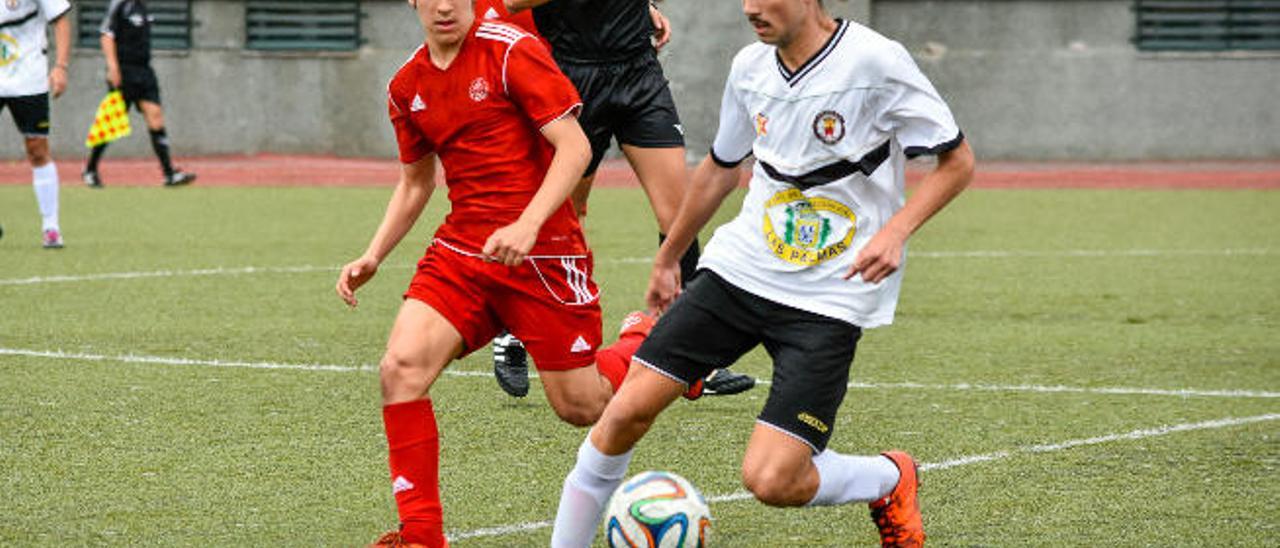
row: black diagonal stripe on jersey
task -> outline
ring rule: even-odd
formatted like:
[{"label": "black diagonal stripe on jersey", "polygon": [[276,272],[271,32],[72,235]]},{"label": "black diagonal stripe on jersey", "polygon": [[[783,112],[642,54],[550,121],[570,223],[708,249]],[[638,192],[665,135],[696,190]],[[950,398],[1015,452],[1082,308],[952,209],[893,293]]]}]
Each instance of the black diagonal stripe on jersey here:
[{"label": "black diagonal stripe on jersey", "polygon": [[919,146],[907,147],[904,152],[908,158],[913,158],[924,155],[938,155],[952,150],[958,147],[964,139],[964,135],[961,130],[954,139],[939,144],[931,147],[925,147]]},{"label": "black diagonal stripe on jersey", "polygon": [[802,190],[824,185],[843,179],[857,173],[869,176],[874,172],[890,157],[890,140],[886,142],[856,161],[843,160],[824,166],[801,175],[789,175],[779,172],[775,167],[764,161],[759,162],[767,175],[774,180],[791,184]]},{"label": "black diagonal stripe on jersey", "polygon": [[781,73],[790,86],[794,87],[796,83],[817,66],[833,51],[848,28],[848,23],[842,19],[835,19],[838,25],[836,30],[819,51],[807,60],[794,72],[788,70],[775,49],[775,60]]},{"label": "black diagonal stripe on jersey", "polygon": [[17,19],[0,23],[0,28],[4,28],[21,25],[29,21],[34,18],[40,13],[38,9],[30,13]]}]

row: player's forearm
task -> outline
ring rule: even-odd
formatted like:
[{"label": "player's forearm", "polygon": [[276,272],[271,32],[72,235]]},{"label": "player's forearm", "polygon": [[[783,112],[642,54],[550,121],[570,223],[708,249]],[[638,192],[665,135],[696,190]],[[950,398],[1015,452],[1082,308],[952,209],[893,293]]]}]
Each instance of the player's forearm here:
[{"label": "player's forearm", "polygon": [[68,67],[71,49],[71,37],[72,31],[69,17],[64,15],[56,20],[54,24],[54,39],[56,50],[55,67],[61,67],[65,70]]},{"label": "player's forearm", "polygon": [[116,45],[114,38],[108,34],[102,34],[100,38],[101,49],[103,53],[106,65],[109,71],[116,71],[119,69]]},{"label": "player's forearm", "polygon": [[962,142],[957,148],[940,155],[937,167],[925,177],[901,210],[891,217],[882,230],[894,232],[904,240],[912,234],[960,193],[972,181],[975,161],[972,151],[967,142]]},{"label": "player's forearm", "polygon": [[[365,252],[365,256],[372,257],[380,264],[413,227],[428,202],[434,188],[434,181],[430,179],[425,183],[418,177],[405,172],[389,201],[382,221]],[[434,178],[434,169],[429,175]]]},{"label": "player's forearm", "polygon": [[576,187],[591,159],[591,152],[589,143],[575,120],[566,119],[554,122],[542,130],[555,149],[554,155],[542,184],[522,213],[518,221],[540,227],[557,210],[567,201],[572,191]]},{"label": "player's forearm", "polygon": [[655,258],[655,262],[677,263],[692,243],[697,234],[710,220],[728,195],[737,185],[739,178],[739,168],[721,168],[708,156],[696,168],[678,213],[664,242]]}]

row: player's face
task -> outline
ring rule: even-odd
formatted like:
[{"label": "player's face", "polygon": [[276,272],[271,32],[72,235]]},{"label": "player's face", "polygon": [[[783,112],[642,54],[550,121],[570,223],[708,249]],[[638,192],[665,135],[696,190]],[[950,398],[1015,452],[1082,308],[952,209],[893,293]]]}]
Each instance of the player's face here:
[{"label": "player's face", "polygon": [[460,43],[469,30],[474,20],[472,0],[408,0],[409,4],[415,8],[422,24],[431,41],[443,45],[450,45]]},{"label": "player's face", "polygon": [[761,41],[768,44],[784,47],[793,40],[795,31],[799,28],[810,10],[817,4],[812,0],[743,0],[743,11]]}]

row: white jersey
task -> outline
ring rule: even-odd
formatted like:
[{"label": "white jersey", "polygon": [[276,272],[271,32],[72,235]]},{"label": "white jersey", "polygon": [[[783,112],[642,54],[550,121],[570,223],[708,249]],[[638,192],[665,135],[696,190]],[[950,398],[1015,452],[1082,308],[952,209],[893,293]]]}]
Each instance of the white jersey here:
[{"label": "white jersey", "polygon": [[792,73],[783,65],[775,47],[758,42],[742,49],[735,57],[724,92],[719,128],[710,154],[722,167],[736,165],[754,153],[757,163],[739,216],[717,230],[703,253],[699,266],[716,272],[732,284],[765,299],[868,328],[892,323],[902,278],[902,268],[878,284],[842,279],[858,252],[905,202],[904,175],[906,156],[941,153],[959,145],[963,138],[947,106],[901,45],[855,23],[837,20],[838,28],[820,52]]},{"label": "white jersey", "polygon": [[41,94],[49,92],[48,81],[49,66],[46,55],[47,43],[46,28],[49,22],[67,14],[71,7],[67,0],[0,0],[0,97],[12,97]]}]

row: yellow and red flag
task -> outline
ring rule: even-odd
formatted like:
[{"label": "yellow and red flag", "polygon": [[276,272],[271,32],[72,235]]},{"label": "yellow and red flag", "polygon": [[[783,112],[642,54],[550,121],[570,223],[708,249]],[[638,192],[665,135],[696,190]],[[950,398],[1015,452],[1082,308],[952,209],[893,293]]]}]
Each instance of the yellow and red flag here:
[{"label": "yellow and red flag", "polygon": [[108,93],[99,104],[93,125],[89,130],[85,143],[86,147],[91,148],[101,144],[106,144],[131,134],[131,129],[125,103],[120,91],[116,90]]}]

